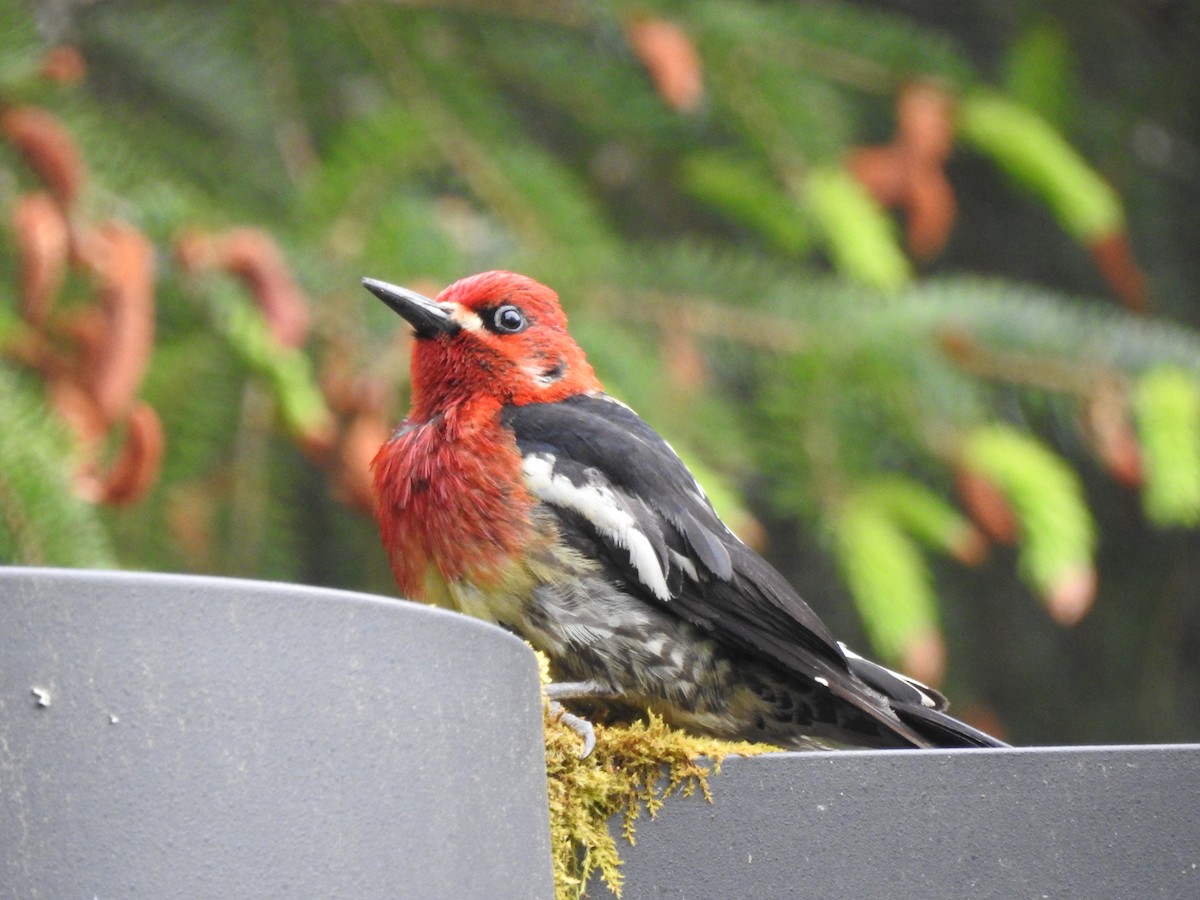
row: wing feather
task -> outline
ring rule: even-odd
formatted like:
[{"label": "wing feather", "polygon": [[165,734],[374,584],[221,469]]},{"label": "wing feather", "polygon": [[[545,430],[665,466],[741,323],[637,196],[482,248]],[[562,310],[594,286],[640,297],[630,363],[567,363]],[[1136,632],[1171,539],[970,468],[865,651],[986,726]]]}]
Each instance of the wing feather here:
[{"label": "wing feather", "polygon": [[[508,407],[502,418],[525,455],[527,485],[543,502],[583,518],[619,570],[645,593],[725,640],[807,676],[837,677],[848,672],[846,660],[828,628],[773,568],[736,538],[722,522],[698,483],[667,442],[629,408],[603,395],[582,395],[562,402]],[[650,566],[647,545],[652,547],[659,566]]]},{"label": "wing feather", "polygon": [[1003,746],[1000,742],[944,714],[945,700],[936,691],[846,650],[779,572],[734,536],[718,516],[701,487],[668,443],[628,407],[601,393],[550,403],[506,407],[501,417],[524,456],[525,484],[560,521],[563,538],[586,557],[600,559],[620,588],[673,611],[726,644],[828,687],[836,695],[917,744]]}]

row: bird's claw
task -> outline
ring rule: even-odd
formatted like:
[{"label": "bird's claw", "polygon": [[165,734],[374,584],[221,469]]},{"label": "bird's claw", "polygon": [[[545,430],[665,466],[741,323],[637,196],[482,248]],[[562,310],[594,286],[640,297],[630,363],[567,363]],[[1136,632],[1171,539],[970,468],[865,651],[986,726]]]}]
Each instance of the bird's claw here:
[{"label": "bird's claw", "polygon": [[550,700],[551,711],[558,716],[559,720],[577,734],[584,741],[584,746],[578,759],[586,759],[592,752],[595,746],[596,740],[594,729],[592,725],[588,720],[567,711],[558,701]]}]

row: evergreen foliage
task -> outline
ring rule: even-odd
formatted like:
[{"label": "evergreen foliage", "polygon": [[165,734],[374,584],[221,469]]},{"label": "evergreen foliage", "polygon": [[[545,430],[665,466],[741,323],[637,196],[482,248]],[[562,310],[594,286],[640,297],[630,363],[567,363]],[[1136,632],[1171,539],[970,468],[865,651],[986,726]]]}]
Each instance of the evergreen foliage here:
[{"label": "evergreen foliage", "polygon": [[106,568],[115,565],[116,560],[96,509],[75,494],[63,463],[70,458],[70,438],[62,424],[47,417],[36,392],[10,372],[0,369],[0,392],[5,400],[0,405],[0,559],[31,565]]},{"label": "evergreen foliage", "polygon": [[[997,40],[986,3],[958,36],[881,4],[840,2],[498,3],[487,0],[287,4],[106,1],[86,4],[9,4],[0,13],[0,344],[0,553],[4,562],[200,571],[317,582],[390,594],[392,586],[369,516],[365,468],[405,406],[407,344],[401,323],[357,287],[364,274],[434,293],[452,279],[490,267],[520,270],[556,288],[601,377],[703,471],[723,512],[777,561],[831,553],[844,576],[834,583],[821,564],[799,573],[802,592],[828,617],[848,589],[875,653],[936,679],[945,628],[952,692],[996,709],[1016,740],[1134,739],[1097,699],[1095,724],[1050,734],[1023,711],[1020,670],[1057,682],[1074,678],[997,626],[1028,601],[1008,575],[1016,572],[1061,623],[1079,620],[1091,603],[1100,541],[1100,629],[1113,639],[1078,645],[1052,622],[1011,617],[1079,658],[1149,655],[1146,619],[1196,622],[1194,540],[1152,530],[1200,521],[1200,340],[1190,292],[1200,263],[1176,233],[1198,199],[1195,160],[1170,165],[1172,94],[1131,126],[1142,88],[1081,100],[1089,4],[1060,0],[1038,14],[1020,3]],[[1180,664],[1169,696],[1137,736],[1200,735],[1199,672]],[[121,221],[153,242],[153,276],[94,238]],[[128,389],[110,409],[97,407],[96,372],[119,371]],[[1132,529],[1162,563],[1109,557]],[[1001,547],[981,578],[953,568],[982,562],[984,532]],[[152,278],[154,315],[137,314],[135,287]],[[1012,662],[955,649],[1001,643]],[[1130,519],[1128,491],[1141,491],[1147,519]],[[76,69],[57,46],[78,47],[87,70]],[[1116,674],[1099,695],[1128,688]],[[152,356],[136,355],[152,328]],[[1151,262],[1143,276],[1130,245]],[[995,58],[978,58],[982,33]],[[1180,52],[1162,66],[1191,65]]]}]

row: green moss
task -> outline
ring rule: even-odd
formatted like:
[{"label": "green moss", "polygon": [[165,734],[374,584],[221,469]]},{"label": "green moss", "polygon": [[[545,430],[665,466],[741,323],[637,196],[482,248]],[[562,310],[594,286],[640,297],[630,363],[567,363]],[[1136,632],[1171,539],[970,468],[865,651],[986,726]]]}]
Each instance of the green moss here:
[{"label": "green moss", "polygon": [[613,893],[620,897],[623,880],[618,842],[609,829],[610,820],[620,815],[622,838],[633,845],[635,825],[644,810],[654,819],[671,796],[688,797],[699,791],[707,801],[713,802],[707,779],[720,771],[721,762],[729,755],[751,756],[776,751],[775,747],[692,736],[667,726],[660,717],[647,713],[647,720],[619,726],[595,725],[596,746],[588,758],[580,760],[581,738],[546,705],[545,721],[546,752],[554,875],[558,900],[582,897],[590,878],[598,873]]}]

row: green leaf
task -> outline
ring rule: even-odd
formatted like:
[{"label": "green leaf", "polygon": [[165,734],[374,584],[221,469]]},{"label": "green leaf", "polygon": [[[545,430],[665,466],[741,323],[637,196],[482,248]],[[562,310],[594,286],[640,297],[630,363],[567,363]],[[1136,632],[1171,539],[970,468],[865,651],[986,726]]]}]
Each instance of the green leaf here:
[{"label": "green leaf", "polygon": [[1124,229],[1124,212],[1116,192],[1050,124],[1031,110],[995,92],[979,90],[961,99],[958,109],[958,133],[961,138],[976,149],[994,159],[1001,168],[1043,200],[1052,210],[1066,230],[1082,242],[1090,243]]},{"label": "green leaf", "polygon": [[692,195],[723,212],[732,219],[760,233],[766,240],[785,253],[795,255],[807,252],[814,242],[813,227],[796,201],[779,185],[755,167],[751,161],[716,153],[697,153],[683,159],[680,175],[683,185]]},{"label": "green leaf", "polygon": [[849,587],[873,648],[891,664],[900,664],[915,641],[939,632],[937,605],[927,565],[917,547],[884,508],[868,495],[859,495],[843,503],[831,521],[839,567]]},{"label": "green leaf", "polygon": [[813,217],[824,235],[834,265],[842,274],[876,288],[885,289],[900,287],[911,279],[911,268],[897,240],[894,223],[860,183],[843,169],[836,167],[822,167],[811,170],[805,182],[804,196]]},{"label": "green leaf", "polygon": [[996,424],[981,427],[968,435],[963,445],[961,458],[965,467],[988,478],[1002,493],[1011,505],[1019,526],[1019,565],[1026,580],[1051,607],[1052,612],[1064,593],[1080,589],[1082,578],[1090,583],[1096,539],[1093,521],[1085,501],[1079,477],[1066,461],[1053,453],[1034,437],[1008,426]]},{"label": "green leaf", "polygon": [[1138,380],[1134,400],[1135,416],[1143,453],[1144,485],[1142,497],[1147,517],[1161,526],[1200,524],[1200,389],[1195,374],[1171,366],[1161,366],[1148,371]]}]

